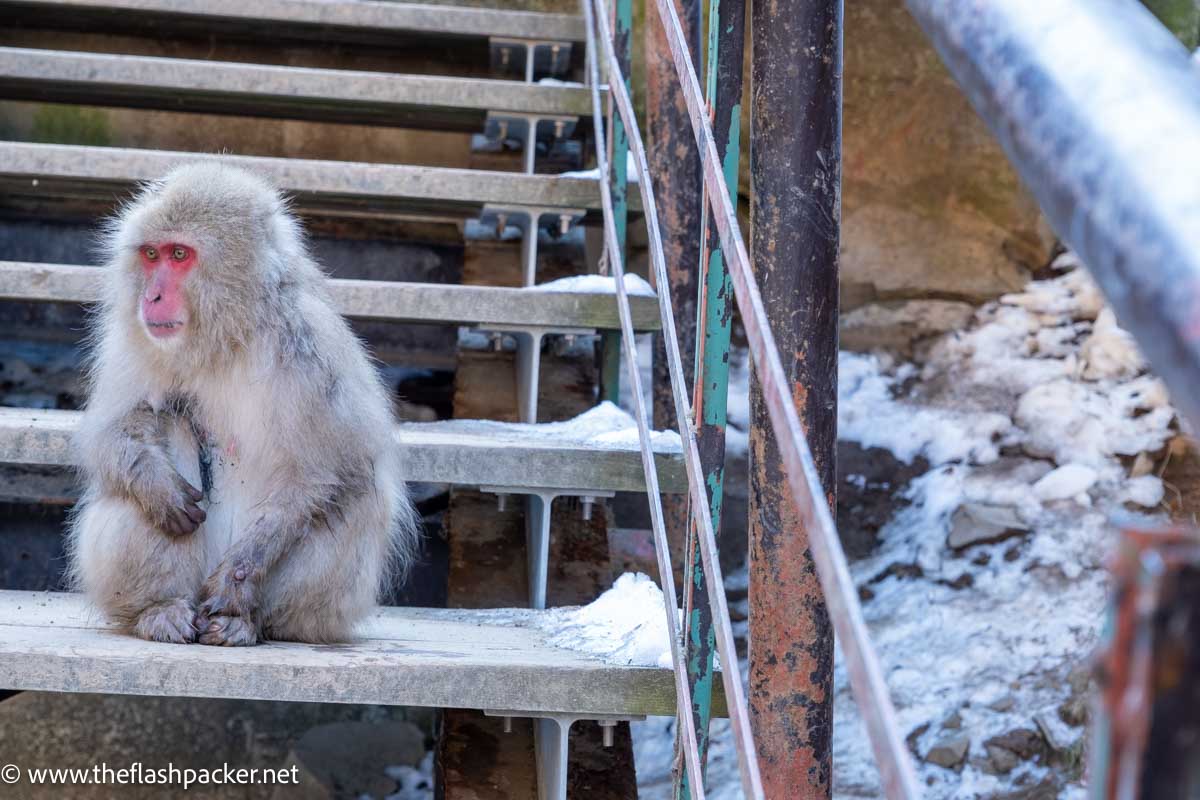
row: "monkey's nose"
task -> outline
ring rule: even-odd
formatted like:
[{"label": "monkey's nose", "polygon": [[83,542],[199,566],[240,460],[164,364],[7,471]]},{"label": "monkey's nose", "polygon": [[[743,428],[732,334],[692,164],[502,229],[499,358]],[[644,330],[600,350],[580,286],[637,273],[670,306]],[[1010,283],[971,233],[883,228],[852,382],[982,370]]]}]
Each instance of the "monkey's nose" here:
[{"label": "monkey's nose", "polygon": [[152,304],[161,301],[162,297],[161,292],[152,294],[148,292],[146,295],[146,301]]}]

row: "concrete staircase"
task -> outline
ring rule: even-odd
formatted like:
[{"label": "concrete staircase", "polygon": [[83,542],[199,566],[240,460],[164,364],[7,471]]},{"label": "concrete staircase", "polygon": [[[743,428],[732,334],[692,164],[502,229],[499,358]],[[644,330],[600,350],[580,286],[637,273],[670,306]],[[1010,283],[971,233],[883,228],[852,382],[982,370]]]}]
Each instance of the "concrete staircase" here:
[{"label": "concrete staircase", "polygon": [[[263,172],[293,197],[300,212],[338,217],[472,220],[521,232],[523,289],[340,279],[332,282],[333,295],[348,317],[472,328],[516,341],[521,423],[455,421],[400,424],[393,434],[409,479],[526,496],[531,611],[379,610],[361,642],[345,648],[273,643],[245,650],[161,645],[113,635],[72,595],[0,590],[0,689],[210,696],[465,708],[537,719],[539,787],[542,798],[565,797],[567,733],[576,719],[611,721],[676,711],[670,670],[622,666],[550,645],[536,620],[545,604],[551,503],[561,495],[592,499],[645,488],[637,445],[593,442],[585,431],[536,425],[541,341],[551,334],[591,334],[619,329],[613,295],[536,289],[539,239],[600,220],[597,179],[535,174],[536,143],[568,135],[591,108],[585,88],[534,78],[564,76],[582,52],[583,21],[569,15],[355,0],[0,0],[0,27],[168,37],[174,32],[338,45],[408,43],[455,48],[487,48],[494,78],[383,73],[0,46],[0,98],[283,119],[330,121],[476,133],[523,140],[523,172],[502,172],[426,166],[204,154],[91,146],[0,142],[0,195],[38,209],[107,200],[183,161],[218,159]],[[0,465],[69,466],[77,411],[0,408]],[[98,272],[88,265],[0,261],[0,300],[88,304],[97,294]],[[661,485],[670,492],[686,487],[681,458],[668,448],[656,455]],[[655,297],[634,296],[634,327],[649,332],[659,328]]]}]

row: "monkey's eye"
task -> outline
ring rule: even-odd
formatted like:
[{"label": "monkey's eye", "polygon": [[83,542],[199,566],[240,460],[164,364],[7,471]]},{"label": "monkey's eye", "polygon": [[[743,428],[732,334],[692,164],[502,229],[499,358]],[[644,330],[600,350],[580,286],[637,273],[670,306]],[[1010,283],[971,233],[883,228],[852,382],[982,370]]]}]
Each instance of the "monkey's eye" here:
[{"label": "monkey's eye", "polygon": [[172,250],[171,257],[176,261],[184,261],[187,257],[187,252],[185,248],[181,246],[175,246]]},{"label": "monkey's eye", "polygon": [[143,254],[146,259],[150,261],[156,261],[159,256],[157,249],[153,247],[147,247],[143,248]]}]

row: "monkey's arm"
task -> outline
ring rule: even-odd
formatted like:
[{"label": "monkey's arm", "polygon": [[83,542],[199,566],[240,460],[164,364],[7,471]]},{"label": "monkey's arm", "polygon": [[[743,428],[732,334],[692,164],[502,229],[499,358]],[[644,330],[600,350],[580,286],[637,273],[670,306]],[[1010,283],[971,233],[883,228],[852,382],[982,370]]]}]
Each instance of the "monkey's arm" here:
[{"label": "monkey's arm", "polygon": [[154,410],[147,402],[141,402],[121,413],[102,414],[92,409],[81,435],[84,467],[90,478],[106,493],[126,497],[139,507],[150,524],[164,533],[177,536],[193,533],[206,518],[206,512],[197,505],[204,495],[178,473],[167,452],[163,413]]}]

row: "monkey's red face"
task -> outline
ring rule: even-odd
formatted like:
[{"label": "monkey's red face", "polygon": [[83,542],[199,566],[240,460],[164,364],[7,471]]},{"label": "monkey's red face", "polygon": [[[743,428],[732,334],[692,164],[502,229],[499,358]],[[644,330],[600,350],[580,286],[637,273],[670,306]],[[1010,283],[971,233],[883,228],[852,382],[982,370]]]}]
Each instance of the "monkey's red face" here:
[{"label": "monkey's red face", "polygon": [[146,279],[140,303],[142,320],[149,334],[156,339],[163,340],[176,336],[183,331],[188,322],[188,306],[185,295],[184,282],[190,272],[197,264],[197,253],[191,246],[177,242],[165,241],[144,243],[139,249],[139,257]]}]

